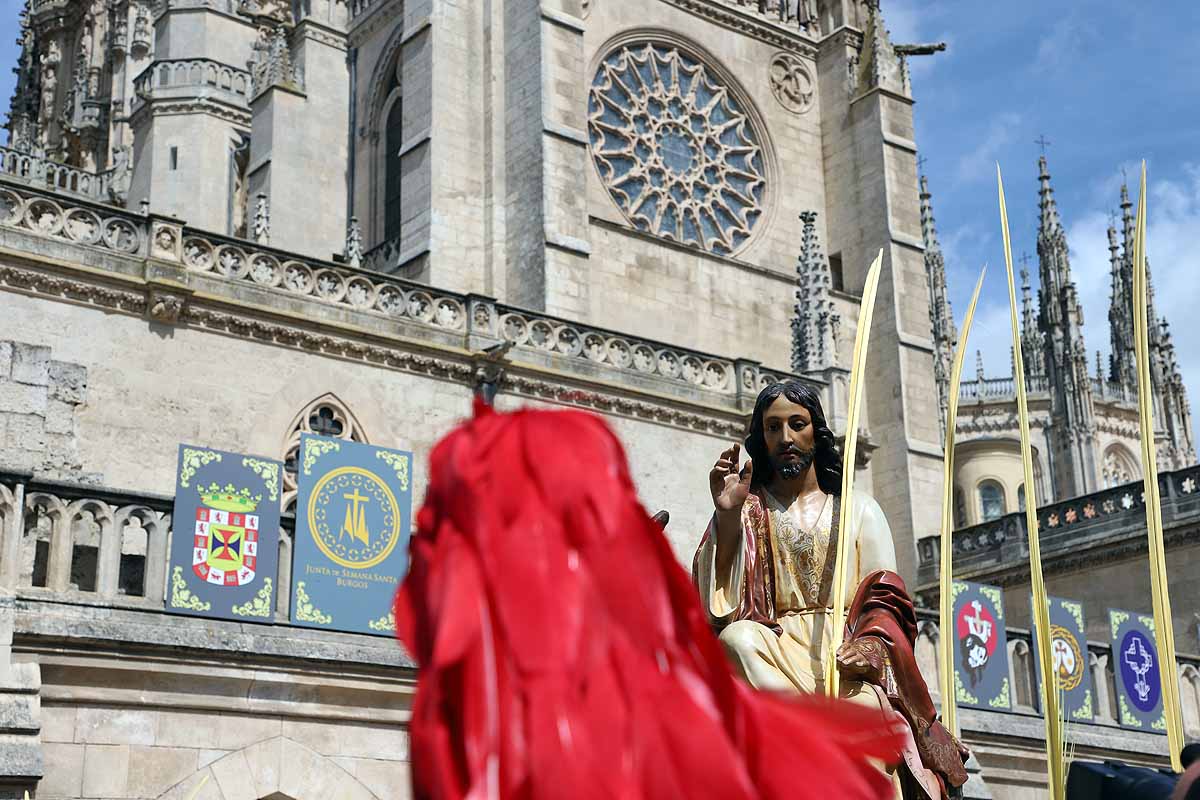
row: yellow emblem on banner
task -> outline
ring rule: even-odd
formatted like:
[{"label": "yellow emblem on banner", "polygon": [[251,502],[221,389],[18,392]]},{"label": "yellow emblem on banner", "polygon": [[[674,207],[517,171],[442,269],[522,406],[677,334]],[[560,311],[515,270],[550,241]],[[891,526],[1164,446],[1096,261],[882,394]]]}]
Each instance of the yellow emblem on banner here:
[{"label": "yellow emblem on banner", "polygon": [[310,531],[320,550],[331,560],[341,566],[353,569],[367,569],[380,563],[390,555],[401,535],[401,516],[398,502],[385,481],[370,471],[357,467],[343,467],[329,472],[319,480],[311,493],[307,511]]}]

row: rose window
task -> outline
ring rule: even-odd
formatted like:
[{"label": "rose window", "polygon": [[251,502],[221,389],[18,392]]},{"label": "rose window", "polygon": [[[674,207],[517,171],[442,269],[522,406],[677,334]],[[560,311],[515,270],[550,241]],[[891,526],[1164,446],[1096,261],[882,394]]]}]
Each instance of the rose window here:
[{"label": "rose window", "polygon": [[593,81],[589,99],[589,133],[591,149],[599,174],[617,205],[636,229],[723,255],[737,250],[749,237],[762,212],[766,183],[762,149],[751,123],[737,99],[700,62],[678,49],[657,44],[640,43],[618,47],[603,60]]}]

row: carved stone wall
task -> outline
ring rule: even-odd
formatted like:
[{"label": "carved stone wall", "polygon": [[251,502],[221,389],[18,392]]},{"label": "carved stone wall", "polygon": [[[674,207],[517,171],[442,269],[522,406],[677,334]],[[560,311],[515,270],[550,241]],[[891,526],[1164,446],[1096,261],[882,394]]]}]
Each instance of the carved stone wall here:
[{"label": "carved stone wall", "polygon": [[41,477],[87,482],[99,481],[99,473],[84,470],[78,451],[77,418],[81,408],[86,408],[87,390],[87,369],[81,365],[52,359],[52,348],[15,341],[0,341],[0,469],[33,472]]}]

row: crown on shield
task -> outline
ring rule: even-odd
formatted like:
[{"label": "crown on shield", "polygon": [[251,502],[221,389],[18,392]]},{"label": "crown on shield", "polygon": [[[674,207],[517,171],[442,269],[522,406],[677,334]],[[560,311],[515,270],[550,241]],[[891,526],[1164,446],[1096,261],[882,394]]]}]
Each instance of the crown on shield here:
[{"label": "crown on shield", "polygon": [[227,484],[223,487],[214,482],[207,487],[200,487],[200,494],[203,504],[212,508],[219,510],[245,514],[253,512],[262,498],[261,494],[252,496],[247,488],[238,489],[231,484]]}]

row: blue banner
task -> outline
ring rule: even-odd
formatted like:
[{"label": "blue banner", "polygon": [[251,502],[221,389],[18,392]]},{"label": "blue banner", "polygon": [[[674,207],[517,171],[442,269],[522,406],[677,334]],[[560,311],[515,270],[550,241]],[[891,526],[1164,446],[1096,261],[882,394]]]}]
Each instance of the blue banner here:
[{"label": "blue banner", "polygon": [[1167,733],[1163,712],[1160,670],[1155,640],[1155,629],[1153,617],[1120,610],[1109,609],[1109,615],[1111,632],[1113,668],[1118,697],[1118,719],[1122,726],[1147,732]]},{"label": "blue banner", "polygon": [[[1085,621],[1081,602],[1049,597],[1049,609],[1051,636],[1051,655],[1056,675],[1055,685],[1068,719],[1090,722],[1094,714],[1094,701],[1091,672],[1089,666]],[[1040,662],[1036,655],[1038,630],[1034,626],[1034,658],[1035,680],[1040,684]]]},{"label": "blue banner", "polygon": [[281,483],[283,464],[277,461],[184,444],[180,446],[173,517],[173,529],[165,609],[175,613],[268,623],[273,622],[278,552]]},{"label": "blue banner", "polygon": [[290,620],[295,624],[332,630],[394,636],[393,597],[406,571],[411,523],[411,453],[381,448],[344,440],[303,434],[298,455],[298,488]]},{"label": "blue banner", "polygon": [[956,701],[961,706],[992,710],[1009,710],[1011,706],[1011,690],[1009,678],[1006,635],[1004,624],[1002,593],[998,587],[955,581],[952,585],[955,646],[954,651],[954,677]]}]

